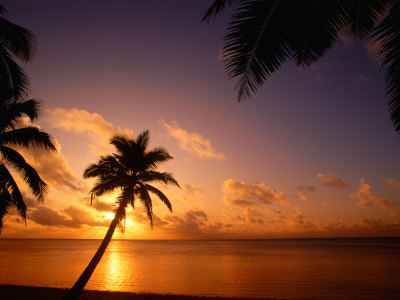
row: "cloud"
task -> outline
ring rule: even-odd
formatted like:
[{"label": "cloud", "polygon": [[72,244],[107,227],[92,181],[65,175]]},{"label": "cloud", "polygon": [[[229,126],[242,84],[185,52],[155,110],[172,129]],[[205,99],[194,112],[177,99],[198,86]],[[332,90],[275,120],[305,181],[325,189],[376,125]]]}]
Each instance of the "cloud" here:
[{"label": "cloud", "polygon": [[347,183],[342,179],[336,175],[332,174],[326,174],[318,173],[317,175],[318,179],[322,182],[323,185],[331,187],[343,188],[347,188],[349,187]]},{"label": "cloud", "polygon": [[343,30],[339,32],[338,35],[339,40],[341,41],[344,47],[349,47],[353,46],[354,42],[354,39],[350,32],[347,30]]},{"label": "cloud", "polygon": [[113,203],[105,202],[104,202],[98,199],[100,198],[95,197],[91,199],[91,197],[85,197],[81,199],[80,199],[82,203],[86,204],[89,207],[91,207],[100,212],[112,212],[113,210]]},{"label": "cloud", "polygon": [[[84,185],[82,181],[73,175],[67,160],[61,151],[61,147],[57,140],[53,139],[53,142],[57,148],[58,152],[49,151],[42,148],[34,148],[28,149],[22,148],[18,148],[18,150],[24,157],[27,161],[38,173],[44,181],[54,188],[82,191],[84,190]],[[32,125],[27,117],[25,117],[20,119],[16,127],[20,128]],[[40,126],[34,125],[36,127],[40,129]]]},{"label": "cloud", "polygon": [[359,189],[357,193],[352,193],[351,192],[350,197],[358,201],[356,204],[356,206],[364,208],[370,208],[374,202],[379,205],[383,208],[386,209],[390,207],[390,205],[389,201],[383,198],[379,198],[373,195],[372,192],[371,186],[369,184],[365,183],[364,179],[361,179],[361,183]]},{"label": "cloud", "polygon": [[397,188],[400,188],[400,181],[396,179],[390,178],[388,179],[387,180],[387,184],[391,185]]},{"label": "cloud", "polygon": [[79,228],[83,225],[96,226],[109,226],[109,221],[96,221],[92,215],[86,211],[78,208],[74,206],[69,206],[68,208],[64,209],[63,213],[52,209],[45,206],[38,206],[29,213],[29,219],[38,224],[48,226],[58,226],[73,228]]},{"label": "cloud", "polygon": [[98,113],[91,113],[87,111],[74,108],[68,110],[68,109],[57,108],[55,109],[49,109],[45,110],[46,114],[45,119],[49,123],[51,127],[63,130],[67,132],[78,134],[86,135],[90,138],[92,142],[89,146],[92,152],[97,155],[101,152],[109,152],[112,147],[109,143],[109,141],[113,135],[125,135],[132,138],[134,135],[133,131],[129,129],[123,129],[108,122]]},{"label": "cloud", "polygon": [[305,202],[308,201],[308,197],[301,193],[302,192],[297,192],[296,197],[301,200]]},{"label": "cloud", "polygon": [[191,133],[179,127],[179,125],[173,120],[170,124],[162,120],[160,122],[169,135],[176,139],[180,148],[201,158],[209,158],[219,160],[224,160],[226,156],[222,153],[217,153],[213,148],[210,141],[205,138],[200,134],[195,132]]},{"label": "cloud", "polygon": [[257,203],[255,202],[243,199],[235,199],[227,197],[223,199],[234,206],[245,206],[245,207],[257,205]]},{"label": "cloud", "polygon": [[310,219],[297,207],[294,212],[289,214],[280,210],[272,210],[273,218],[268,222],[273,225],[273,230],[283,232],[287,231],[292,232],[301,232],[321,230],[321,227],[319,223]]},{"label": "cloud", "polygon": [[297,187],[298,189],[299,190],[305,192],[311,192],[316,190],[316,187],[312,185],[301,185]]},{"label": "cloud", "polygon": [[276,203],[287,204],[288,202],[284,197],[283,193],[274,190],[268,187],[262,183],[253,183],[237,182],[232,179],[229,179],[224,182],[222,187],[223,195],[223,199],[227,202],[233,205],[247,206],[259,204],[269,204]]},{"label": "cloud", "polygon": [[204,191],[200,188],[196,186],[187,184],[182,182],[181,187],[185,193],[186,192],[189,195],[193,196],[202,195],[204,194]]},{"label": "cloud", "polygon": [[354,74],[354,78],[363,83],[365,83],[369,81],[370,79],[366,76],[362,74],[356,74],[355,76]]},{"label": "cloud", "polygon": [[247,206],[245,210],[243,216],[237,216],[236,219],[242,221],[242,220],[246,221],[247,224],[260,224],[260,225],[264,224],[264,215],[258,211],[252,208],[248,207]]}]

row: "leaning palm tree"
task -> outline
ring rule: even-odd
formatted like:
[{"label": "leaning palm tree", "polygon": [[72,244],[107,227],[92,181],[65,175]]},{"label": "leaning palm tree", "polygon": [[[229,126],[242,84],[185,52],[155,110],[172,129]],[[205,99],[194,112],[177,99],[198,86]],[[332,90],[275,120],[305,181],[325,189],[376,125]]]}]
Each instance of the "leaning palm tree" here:
[{"label": "leaning palm tree", "polygon": [[9,213],[11,209],[16,208],[25,222],[26,220],[26,212],[27,208],[20,190],[7,166],[11,167],[15,171],[21,175],[23,179],[28,185],[30,190],[39,202],[43,201],[46,191],[46,184],[35,170],[14,147],[30,148],[41,147],[53,151],[57,151],[48,134],[33,126],[29,126],[17,128],[16,126],[21,117],[25,115],[29,117],[31,121],[37,118],[39,101],[32,99],[25,101],[10,100],[8,101],[0,101],[0,233],[3,225],[3,217]]},{"label": "leaning palm tree", "polygon": [[91,190],[91,197],[97,197],[118,190],[119,194],[116,200],[114,210],[115,215],[107,232],[103,241],[87,267],[74,285],[63,299],[78,299],[78,298],[102,257],[108,245],[118,224],[124,229],[126,214],[126,209],[129,205],[135,208],[135,202],[139,200],[144,207],[151,226],[153,228],[152,211],[152,200],[149,193],[156,195],[172,212],[171,203],[164,193],[149,183],[155,182],[170,183],[179,187],[178,183],[170,173],[157,171],[158,164],[173,159],[164,148],[155,148],[152,150],[148,150],[149,136],[149,131],[144,131],[136,139],[129,139],[124,136],[117,135],[112,138],[110,143],[116,147],[117,153],[101,157],[98,163],[91,164],[84,172],[84,178],[97,178],[97,181]]},{"label": "leaning palm tree", "polygon": [[28,77],[22,68],[15,62],[15,57],[24,62],[30,62],[33,57],[34,51],[36,47],[36,41],[32,32],[25,28],[12,23],[7,20],[2,16],[8,11],[0,4],[0,101],[3,101],[11,99],[24,99],[28,96],[29,82]]},{"label": "leaning palm tree", "polygon": [[224,55],[225,66],[230,78],[239,78],[236,85],[238,101],[251,96],[267,79],[273,72],[280,68],[285,61],[293,59],[298,66],[309,67],[333,47],[341,30],[348,30],[356,38],[370,38],[379,45],[377,54],[380,59],[382,68],[386,70],[387,92],[389,109],[396,132],[400,135],[400,0],[394,0],[247,0],[215,0],[202,19],[208,21],[213,19],[228,7],[235,7],[225,36]]}]

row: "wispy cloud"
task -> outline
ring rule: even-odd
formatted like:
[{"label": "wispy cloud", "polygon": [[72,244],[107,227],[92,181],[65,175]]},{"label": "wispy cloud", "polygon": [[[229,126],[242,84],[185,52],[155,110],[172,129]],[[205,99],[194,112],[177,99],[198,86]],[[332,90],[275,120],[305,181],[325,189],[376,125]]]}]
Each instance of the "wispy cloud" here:
[{"label": "wispy cloud", "polygon": [[302,192],[297,192],[296,197],[301,200],[305,202],[308,201],[308,197],[301,193]]},{"label": "wispy cloud", "polygon": [[379,198],[373,195],[371,186],[370,185],[366,183],[364,179],[361,179],[361,183],[359,189],[357,193],[352,193],[350,194],[351,198],[357,200],[356,206],[364,208],[370,208],[374,202],[383,208],[386,209],[390,207],[390,205],[389,201],[383,198]]},{"label": "wispy cloud", "polygon": [[342,188],[348,188],[349,186],[345,181],[336,175],[332,174],[326,174],[318,173],[317,175],[318,179],[322,182],[323,185],[331,187]]},{"label": "wispy cloud", "polygon": [[90,146],[94,149],[101,147],[105,152],[107,147],[109,147],[109,141],[111,137],[117,134],[123,134],[133,138],[133,131],[129,129],[123,129],[108,122],[98,113],[91,113],[85,110],[78,109],[74,108],[70,109],[57,108],[55,109],[47,109],[45,118],[47,122],[49,122],[51,127],[64,130],[68,132],[87,135],[94,143]]},{"label": "wispy cloud", "polygon": [[397,188],[400,188],[400,180],[395,179],[391,178],[390,178],[388,179],[387,180],[387,184],[388,184]]},{"label": "wispy cloud", "polygon": [[232,179],[227,179],[223,184],[222,188],[224,201],[230,204],[240,206],[250,206],[260,204],[269,204],[276,203],[287,204],[288,202],[285,198],[282,192],[279,192],[269,187],[262,183],[252,183],[238,182]]},{"label": "wispy cloud", "polygon": [[168,123],[161,119],[160,123],[170,136],[176,139],[180,148],[201,158],[209,158],[219,160],[224,160],[226,156],[222,153],[217,153],[213,148],[210,141],[198,133],[194,132],[191,133],[183,129],[174,121]]},{"label": "wispy cloud", "polygon": [[[57,140],[53,139],[53,142],[59,152],[53,152],[40,148],[35,148],[27,149],[23,148],[18,150],[28,162],[39,174],[43,179],[51,188],[64,189],[83,191],[85,187],[80,179],[76,178],[72,172],[67,160],[61,151],[61,147]],[[28,118],[24,117],[19,120],[17,127],[21,127],[32,126]],[[36,127],[41,128],[39,126],[35,125]]]},{"label": "wispy cloud", "polygon": [[83,225],[96,226],[109,226],[109,221],[96,221],[91,214],[86,211],[74,206],[70,206],[62,211],[57,211],[45,206],[38,206],[29,213],[29,219],[36,223],[42,225],[60,227],[58,226],[74,228],[79,228]]},{"label": "wispy cloud", "polygon": [[312,185],[300,185],[296,187],[299,188],[297,189],[303,192],[311,192],[316,190],[316,187]]}]

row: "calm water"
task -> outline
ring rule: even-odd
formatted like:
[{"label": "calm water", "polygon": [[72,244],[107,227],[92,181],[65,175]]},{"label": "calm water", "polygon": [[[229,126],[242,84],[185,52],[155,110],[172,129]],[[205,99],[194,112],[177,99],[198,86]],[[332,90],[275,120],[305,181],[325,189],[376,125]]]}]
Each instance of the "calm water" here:
[{"label": "calm water", "polygon": [[[108,249],[89,282],[86,288],[91,289],[215,296],[244,297],[317,298],[331,299],[338,298],[383,298],[387,299],[400,298],[400,238],[383,238],[379,239],[264,240],[252,241],[138,241],[116,240],[111,242]],[[63,287],[71,287],[88,263],[101,241],[97,240],[8,240],[0,239],[0,284],[9,284]]]}]

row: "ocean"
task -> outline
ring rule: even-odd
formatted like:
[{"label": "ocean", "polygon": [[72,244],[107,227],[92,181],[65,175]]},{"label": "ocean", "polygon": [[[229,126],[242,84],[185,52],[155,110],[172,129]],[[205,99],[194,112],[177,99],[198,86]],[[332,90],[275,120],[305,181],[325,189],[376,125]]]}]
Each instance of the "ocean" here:
[{"label": "ocean", "polygon": [[[260,298],[329,299],[400,299],[400,238],[366,238],[364,239],[302,239],[284,240],[172,241],[112,240],[106,252],[87,285],[87,289],[191,295]],[[88,263],[100,244],[101,240],[22,240],[0,239],[0,284],[43,286],[67,288],[72,286]]]}]

